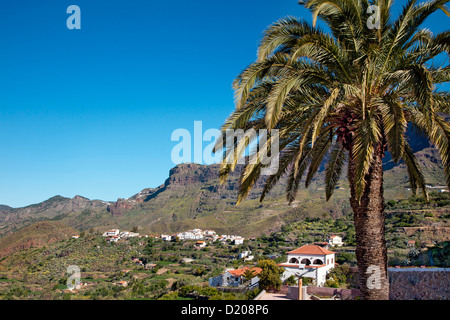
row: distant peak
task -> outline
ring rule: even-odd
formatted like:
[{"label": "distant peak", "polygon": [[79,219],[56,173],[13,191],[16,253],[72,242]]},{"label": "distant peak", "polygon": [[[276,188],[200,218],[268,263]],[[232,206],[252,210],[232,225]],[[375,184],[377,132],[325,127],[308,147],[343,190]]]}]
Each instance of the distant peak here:
[{"label": "distant peak", "polygon": [[87,198],[79,195],[77,195],[71,200],[89,200],[87,201],[91,200]]}]

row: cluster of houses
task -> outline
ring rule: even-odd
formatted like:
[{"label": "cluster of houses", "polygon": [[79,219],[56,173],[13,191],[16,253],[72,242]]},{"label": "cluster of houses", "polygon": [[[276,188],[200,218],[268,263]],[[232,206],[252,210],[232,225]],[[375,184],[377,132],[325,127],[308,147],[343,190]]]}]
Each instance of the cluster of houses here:
[{"label": "cluster of houses", "polygon": [[[287,261],[277,265],[284,268],[284,272],[280,280],[284,281],[293,275],[295,278],[301,277],[312,278],[316,286],[324,286],[327,274],[336,266],[335,257],[335,252],[328,250],[329,247],[340,247],[344,245],[341,237],[337,235],[331,235],[323,243],[303,246],[287,253]],[[221,275],[209,279],[210,286],[217,287],[236,287],[243,286],[246,282],[249,287],[255,286],[259,281],[258,276],[262,269],[254,267],[250,269],[254,275],[250,280],[246,278],[248,267],[240,269],[228,269]],[[254,257],[251,255],[251,251],[242,251],[237,258],[251,261]]]},{"label": "cluster of houses", "polygon": [[[335,252],[328,250],[328,247],[343,246],[342,238],[336,235],[332,235],[324,242],[320,244],[306,245],[287,253],[288,257],[286,262],[278,265],[284,268],[284,272],[282,276],[283,281],[292,276],[297,277],[305,277],[312,278],[317,286],[324,286],[328,272],[335,267]],[[255,286],[259,281],[258,275],[262,270],[256,267],[252,268],[245,267],[241,269],[228,269],[221,275],[209,279],[209,285],[216,287],[234,287],[241,286],[245,283],[251,286]],[[172,241],[197,240],[194,247],[201,248],[206,247],[207,240],[224,242],[229,241],[235,244],[243,244],[244,238],[232,235],[219,235],[213,230],[208,230],[194,229],[187,231],[178,233],[170,236],[162,234],[160,238],[166,241]],[[149,237],[135,232],[121,231],[118,229],[111,229],[102,234],[110,242],[116,242],[120,239],[126,239],[136,237]],[[243,251],[237,257],[246,261],[253,260],[254,258],[250,251]],[[143,267],[150,268],[155,266],[154,264],[148,264]],[[138,258],[133,261],[138,264],[143,264]],[[247,279],[249,274],[252,275],[251,279]]]},{"label": "cluster of houses", "polygon": [[172,241],[179,240],[177,241],[194,240],[198,240],[197,245],[202,246],[206,245],[205,241],[201,240],[208,240],[212,242],[218,241],[223,242],[229,241],[234,244],[237,245],[243,244],[245,239],[242,237],[234,235],[218,235],[214,230],[210,230],[192,229],[193,230],[186,231],[171,235],[161,234],[160,238],[166,241]]},{"label": "cluster of houses", "polygon": [[125,239],[137,237],[149,237],[146,235],[142,235],[142,236],[138,233],[123,231],[122,232],[118,229],[112,229],[103,233],[102,237],[106,237],[106,241],[110,242],[116,242],[121,239]]}]

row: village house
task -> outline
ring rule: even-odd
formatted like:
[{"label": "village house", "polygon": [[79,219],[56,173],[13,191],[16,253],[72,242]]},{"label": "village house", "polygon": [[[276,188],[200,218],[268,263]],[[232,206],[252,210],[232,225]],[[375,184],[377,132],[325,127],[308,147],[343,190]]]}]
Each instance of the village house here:
[{"label": "village house", "polygon": [[165,241],[170,241],[172,240],[172,236],[163,234],[161,234],[160,238]]},{"label": "village house", "polygon": [[339,247],[343,245],[342,238],[340,237],[341,236],[333,235],[326,240],[330,246],[339,246]]},{"label": "village house", "polygon": [[197,241],[195,245],[196,248],[204,248],[206,246],[206,242],[204,241]]},{"label": "village house", "polygon": [[240,237],[236,237],[235,239],[234,237],[233,243],[236,245],[240,245],[244,243],[244,238]]},{"label": "village house", "polygon": [[238,259],[242,259],[248,257],[251,253],[251,251],[244,251],[240,253],[239,252]]},{"label": "village house", "polygon": [[119,236],[112,236],[110,237],[105,240],[111,243],[112,242],[116,242],[121,239],[120,238]]},{"label": "village house", "polygon": [[129,232],[122,232],[120,235],[121,238],[125,238],[125,239],[129,238],[138,237],[139,235],[139,233]]},{"label": "village house", "polygon": [[259,278],[256,276],[263,270],[258,267],[251,268],[245,267],[241,269],[234,269],[236,270],[230,269],[226,270],[224,273],[216,277],[209,278],[209,285],[213,287],[237,287],[241,286],[246,283],[245,274],[248,269],[252,270],[255,276],[249,281],[248,285],[255,286],[259,282]]},{"label": "village house", "polygon": [[80,282],[80,283],[73,285],[73,287],[68,289],[67,292],[70,292],[74,290],[79,290],[83,288],[81,287],[86,287],[87,285],[87,283]]},{"label": "village house", "polygon": [[105,237],[107,237],[118,236],[120,232],[119,229],[112,229],[107,231],[102,235]]},{"label": "village house", "polygon": [[287,262],[278,265],[285,269],[282,278],[282,282],[291,276],[300,277],[305,277],[314,279],[317,286],[323,286],[326,281],[326,276],[329,271],[335,267],[335,253],[317,245],[306,245],[287,253]]}]

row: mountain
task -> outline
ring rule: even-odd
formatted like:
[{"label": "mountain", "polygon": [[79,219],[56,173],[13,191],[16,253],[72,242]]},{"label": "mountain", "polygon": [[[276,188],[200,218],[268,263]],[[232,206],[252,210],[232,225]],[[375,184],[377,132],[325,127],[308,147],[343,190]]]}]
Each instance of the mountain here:
[{"label": "mountain", "polygon": [[[286,179],[281,179],[262,204],[258,201],[264,182],[264,177],[258,181],[246,201],[238,207],[235,206],[239,183],[239,176],[242,166],[232,173],[225,185],[220,185],[218,177],[219,165],[180,164],[170,170],[168,179],[157,188],[148,188],[127,199],[120,199],[112,203],[77,196],[72,199],[57,196],[38,204],[21,208],[11,208],[7,206],[0,206],[0,236],[10,233],[34,222],[47,220],[56,221],[80,230],[86,230],[93,228],[99,231],[114,227],[128,230],[138,225],[140,233],[173,233],[195,227],[215,230],[220,233],[233,233],[245,236],[253,236],[278,230],[285,224],[300,220],[306,217],[337,218],[350,214],[348,183],[346,179],[342,179],[332,199],[326,203],[323,181],[325,172],[320,171],[308,189],[303,189],[298,192],[297,199],[291,207],[286,203],[284,192]],[[428,141],[422,137],[411,132],[410,143],[418,159],[428,183],[432,185],[446,185],[439,155],[436,149],[431,147]],[[407,198],[411,195],[406,168],[402,162],[394,164],[388,154],[384,159],[385,175],[385,196],[386,200]]]},{"label": "mountain", "polygon": [[69,238],[74,235],[78,234],[78,231],[70,227],[58,222],[42,221],[28,226],[6,237],[0,238],[0,259],[15,252],[26,249],[43,246],[65,239]]},{"label": "mountain", "polygon": [[60,196],[55,196],[43,202],[20,208],[13,208],[2,205],[0,207],[0,236],[9,234],[21,228],[34,222],[58,218],[62,215],[72,213],[80,214],[85,210],[105,210],[109,203],[99,200],[90,200],[80,196],[76,196],[73,198],[68,198]]}]

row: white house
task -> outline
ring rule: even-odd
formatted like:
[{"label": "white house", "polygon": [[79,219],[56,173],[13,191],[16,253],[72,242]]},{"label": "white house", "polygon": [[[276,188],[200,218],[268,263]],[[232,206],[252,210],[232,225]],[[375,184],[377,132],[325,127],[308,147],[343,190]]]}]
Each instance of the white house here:
[{"label": "white house", "polygon": [[299,277],[297,276],[312,278],[316,281],[316,286],[323,286],[326,280],[326,276],[329,271],[335,267],[335,253],[317,245],[306,245],[287,253],[288,255],[287,262],[278,265],[285,269],[282,278],[282,282],[291,276]]},{"label": "white house", "polygon": [[106,241],[111,242],[116,242],[121,239],[120,238],[119,236],[112,236],[108,238],[107,237]]},{"label": "white house", "polygon": [[238,259],[240,259],[248,257],[251,253],[251,251],[244,251],[238,255]]},{"label": "white house", "polygon": [[328,244],[331,246],[341,246],[343,245],[342,238],[336,235],[333,235],[327,239]]},{"label": "white house", "polygon": [[240,245],[244,243],[244,238],[240,237],[236,237],[235,239],[234,237],[234,244],[236,245]]},{"label": "white house", "polygon": [[165,241],[170,241],[172,240],[172,236],[163,234],[161,234],[161,239]]},{"label": "white house", "polygon": [[[244,267],[245,268],[232,270],[232,269],[227,270],[222,274],[216,277],[209,278],[209,285],[213,287],[219,287],[217,286],[226,287],[237,287],[243,285],[246,281],[244,274],[250,268]],[[259,282],[259,278],[257,276],[262,270],[261,268],[255,267],[250,269],[254,272],[254,277],[251,279],[249,284],[253,286],[254,285]]]},{"label": "white house", "polygon": [[198,248],[204,248],[206,246],[206,242],[204,241],[197,241],[195,247]]},{"label": "white house", "polygon": [[128,235],[129,238],[138,237],[139,237],[139,233],[129,232]]},{"label": "white house", "polygon": [[120,232],[119,229],[112,229],[107,231],[102,235],[105,237],[107,237],[118,236]]}]

